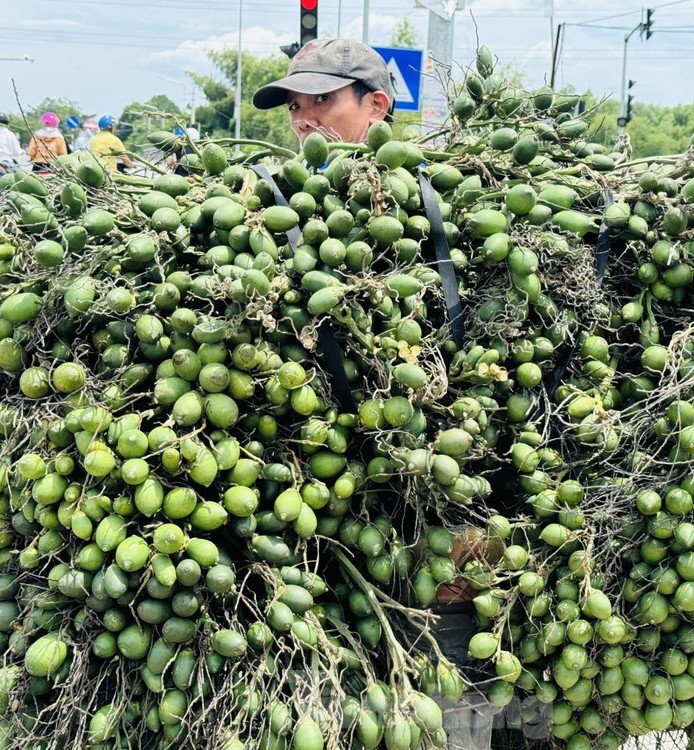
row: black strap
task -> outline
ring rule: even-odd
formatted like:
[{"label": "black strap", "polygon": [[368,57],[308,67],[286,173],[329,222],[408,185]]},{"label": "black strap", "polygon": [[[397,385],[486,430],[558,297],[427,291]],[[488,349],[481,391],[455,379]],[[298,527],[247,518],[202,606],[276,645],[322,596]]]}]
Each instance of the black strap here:
[{"label": "black strap", "polygon": [[318,326],[318,337],[325,366],[333,379],[332,386],[343,411],[356,413],[357,407],[352,394],[351,387],[344,368],[342,351],[338,345],[330,319],[325,317]]},{"label": "black strap", "polygon": [[[332,377],[332,387],[343,410],[347,412],[356,412],[357,408],[343,364],[343,355],[338,345],[330,319],[324,318],[318,326],[318,336],[325,367]],[[265,166],[258,164],[250,167],[272,187],[276,205],[289,206],[288,202]],[[286,232],[287,240],[295,252],[302,235],[298,227],[294,227]]]},{"label": "black strap", "polygon": [[550,398],[553,396],[562,379],[565,372],[573,356],[575,349],[575,342],[567,346],[561,356],[560,356],[554,369],[545,379],[545,388]]},{"label": "black strap", "polygon": [[431,234],[429,240],[433,246],[447,309],[449,323],[451,327],[453,338],[459,351],[463,348],[465,332],[457,280],[451,258],[442,218],[435,192],[425,173],[420,171],[419,180],[424,207],[431,226]]},{"label": "black strap", "polygon": [[[596,276],[598,285],[602,285],[603,277],[608,265],[611,242],[614,233],[613,229],[607,227],[603,218],[599,231],[595,259]],[[573,343],[565,348],[554,369],[544,380],[544,385],[549,398],[552,398],[563,377],[576,349],[577,344]],[[614,202],[611,190],[606,190],[605,197],[605,210]],[[540,403],[533,416],[538,419],[544,411],[544,404]]]},{"label": "black strap", "polygon": [[[288,202],[280,190],[276,182],[264,165],[261,164],[251,165],[251,169],[254,171],[271,186],[276,204],[282,206],[289,206]],[[296,226],[286,232],[286,236],[293,251],[296,251],[299,241],[302,236],[300,229]]]},{"label": "black strap", "polygon": [[[614,233],[612,229],[607,227],[603,218],[599,231],[596,252],[596,257],[595,261],[598,284],[602,283],[603,277],[609,261],[609,252],[612,238]],[[612,205],[613,201],[612,191],[607,190],[605,196],[605,209]]]}]

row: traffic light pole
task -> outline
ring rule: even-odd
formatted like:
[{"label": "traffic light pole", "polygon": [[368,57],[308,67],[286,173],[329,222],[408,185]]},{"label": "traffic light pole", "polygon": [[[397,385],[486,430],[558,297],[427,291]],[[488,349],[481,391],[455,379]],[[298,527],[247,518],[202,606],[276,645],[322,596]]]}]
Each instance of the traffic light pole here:
[{"label": "traffic light pole", "polygon": [[620,116],[618,124],[618,131],[619,135],[623,135],[626,125],[626,96],[627,82],[626,73],[627,53],[628,41],[635,32],[642,29],[642,22],[635,26],[629,33],[625,35],[624,42],[622,66],[621,94],[620,101]]},{"label": "traffic light pole", "polygon": [[646,31],[646,39],[650,38],[652,21],[653,10],[649,8],[646,12],[646,23],[642,21],[629,32],[624,38],[624,42],[622,66],[621,92],[620,103],[620,115],[618,119],[618,131],[619,135],[623,134],[625,130],[627,122],[627,76],[626,72],[627,56],[627,49],[629,40],[634,33],[638,31],[642,33]]}]

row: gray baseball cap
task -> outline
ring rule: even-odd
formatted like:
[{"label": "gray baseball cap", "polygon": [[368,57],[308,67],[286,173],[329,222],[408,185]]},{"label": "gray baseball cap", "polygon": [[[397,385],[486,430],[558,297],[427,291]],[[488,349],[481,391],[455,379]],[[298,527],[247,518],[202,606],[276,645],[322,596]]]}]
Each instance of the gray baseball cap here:
[{"label": "gray baseball cap", "polygon": [[286,104],[289,91],[306,94],[319,94],[331,92],[357,81],[361,82],[374,91],[386,91],[392,103],[393,95],[390,83],[390,76],[383,58],[369,46],[351,39],[334,39],[328,38],[314,40],[306,43],[293,58],[288,69],[287,76],[264,86],[257,90],[253,96],[253,103],[258,109],[265,110]]}]

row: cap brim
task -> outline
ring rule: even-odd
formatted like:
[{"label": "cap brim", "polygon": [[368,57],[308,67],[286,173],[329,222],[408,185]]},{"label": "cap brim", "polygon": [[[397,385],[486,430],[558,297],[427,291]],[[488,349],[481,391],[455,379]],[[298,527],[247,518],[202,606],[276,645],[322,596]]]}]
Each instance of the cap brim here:
[{"label": "cap brim", "polygon": [[331,92],[354,83],[356,79],[314,72],[300,72],[286,77],[258,89],[253,96],[252,100],[255,107],[262,110],[271,109],[286,103],[288,92],[295,92],[303,94],[318,94]]}]

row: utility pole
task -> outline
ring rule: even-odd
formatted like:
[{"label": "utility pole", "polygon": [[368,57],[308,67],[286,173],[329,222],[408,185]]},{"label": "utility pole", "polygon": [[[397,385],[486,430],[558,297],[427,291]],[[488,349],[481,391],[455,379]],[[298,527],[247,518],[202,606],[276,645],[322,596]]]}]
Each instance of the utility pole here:
[{"label": "utility pole", "polygon": [[554,89],[556,72],[559,56],[560,42],[564,27],[563,23],[557,24],[556,37],[553,42],[552,53],[552,63],[550,81],[550,88]]},{"label": "utility pole", "polygon": [[428,19],[427,46],[424,63],[422,123],[425,128],[431,130],[435,129],[444,121],[448,111],[447,93],[445,86],[451,72],[453,52],[454,20],[455,11],[465,8],[465,0],[415,0],[415,5],[429,10]]},{"label": "utility pole", "polygon": [[194,83],[191,91],[190,110],[190,125],[191,127],[195,126],[195,85]]},{"label": "utility pole", "polygon": [[[638,31],[641,35],[645,32],[647,41],[651,37],[652,33],[652,23],[653,9],[647,9],[645,21],[643,20],[628,33],[624,38],[621,85],[620,106],[619,116],[617,122],[619,135],[623,134],[628,121],[627,112],[627,48],[629,40],[634,33]],[[634,83],[630,81],[629,89]]]},{"label": "utility pole", "polygon": [[550,32],[550,62],[554,68],[554,51],[553,47],[554,43],[554,0],[544,0],[544,14],[549,18]]},{"label": "utility pole", "polygon": [[[239,0],[238,23],[237,60],[236,83],[234,102],[235,137],[238,141],[241,136],[241,91],[242,69],[242,12],[243,0]],[[237,149],[240,147],[237,144]]]},{"label": "utility pole", "polygon": [[456,11],[464,9],[466,0],[415,0],[415,6],[429,9],[427,46],[429,51],[438,62],[450,67],[452,63],[453,35],[454,15]]}]

